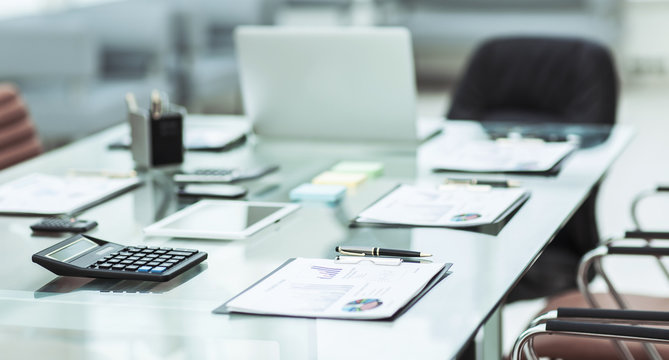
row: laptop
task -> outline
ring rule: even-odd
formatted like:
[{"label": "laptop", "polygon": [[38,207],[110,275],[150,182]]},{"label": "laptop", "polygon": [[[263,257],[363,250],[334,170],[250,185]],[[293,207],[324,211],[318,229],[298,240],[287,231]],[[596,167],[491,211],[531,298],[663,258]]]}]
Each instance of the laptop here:
[{"label": "laptop", "polygon": [[346,27],[326,28],[242,26],[235,30],[235,42],[240,71],[241,87],[246,115],[251,119],[256,133],[262,136],[327,140],[379,141],[420,141],[437,133],[443,124],[443,118],[416,120],[416,85],[410,32],[403,28]]}]

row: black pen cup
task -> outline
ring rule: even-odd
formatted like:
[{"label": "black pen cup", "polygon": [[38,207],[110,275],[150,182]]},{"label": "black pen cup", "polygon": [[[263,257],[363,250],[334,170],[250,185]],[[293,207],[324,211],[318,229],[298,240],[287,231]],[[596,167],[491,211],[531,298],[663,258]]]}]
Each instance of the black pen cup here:
[{"label": "black pen cup", "polygon": [[183,115],[179,112],[166,112],[155,118],[150,117],[150,145],[151,161],[153,166],[171,165],[184,163],[184,152],[183,135],[184,131],[183,124]]}]

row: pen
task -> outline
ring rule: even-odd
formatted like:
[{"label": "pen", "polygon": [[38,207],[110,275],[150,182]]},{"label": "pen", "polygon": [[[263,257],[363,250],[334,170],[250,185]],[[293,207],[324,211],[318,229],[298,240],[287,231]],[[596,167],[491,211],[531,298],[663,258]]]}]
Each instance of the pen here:
[{"label": "pen", "polygon": [[155,120],[159,119],[162,113],[162,102],[160,92],[157,90],[153,90],[151,94],[151,117],[154,121]]},{"label": "pen", "polygon": [[133,113],[137,113],[138,111],[138,107],[135,96],[132,92],[128,92],[125,97],[126,104],[127,106],[128,112]]},{"label": "pen", "polygon": [[444,184],[451,185],[486,185],[494,187],[516,187],[520,186],[520,182],[512,180],[490,180],[468,179],[447,179]]},{"label": "pen", "polygon": [[343,247],[337,246],[334,250],[338,252],[345,255],[362,256],[384,256],[407,257],[429,257],[433,255],[424,253],[418,251],[402,250],[390,249],[386,249],[374,247],[361,247],[351,246]]}]

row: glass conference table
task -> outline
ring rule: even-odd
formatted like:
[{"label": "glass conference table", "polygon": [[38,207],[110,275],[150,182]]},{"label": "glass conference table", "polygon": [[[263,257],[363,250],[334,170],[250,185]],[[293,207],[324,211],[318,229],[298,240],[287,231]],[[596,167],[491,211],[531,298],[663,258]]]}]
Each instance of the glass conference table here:
[{"label": "glass conference table", "polygon": [[[279,171],[247,184],[250,190],[247,199],[262,201],[288,201],[288,191],[342,160],[374,160],[385,164],[384,176],[367,181],[349,193],[340,205],[304,204],[297,212],[244,240],[197,240],[143,237],[142,228],[186,205],[176,196],[168,175],[161,171],[146,173],[144,185],[84,211],[79,217],[98,221],[99,225],[90,235],[125,245],[149,245],[199,249],[209,253],[208,260],[167,283],[59,277],[31,262],[31,255],[67,237],[32,236],[29,226],[39,217],[21,216],[0,216],[0,273],[0,347],[4,358],[97,359],[404,359],[441,359],[457,357],[502,302],[508,292],[605,173],[630,140],[634,130],[617,125],[604,143],[577,151],[566,160],[557,176],[511,176],[532,192],[529,199],[496,236],[474,231],[433,228],[349,228],[349,220],[398,183],[439,184],[452,173],[433,173],[423,160],[438,142],[482,132],[476,123],[447,121],[444,133],[422,145],[326,143],[251,138],[245,145],[226,152],[187,152],[184,168],[209,168],[279,164]],[[212,310],[292,257],[334,258],[334,247],[341,244],[413,249],[434,254],[433,261],[453,262],[452,273],[401,316],[392,321],[354,321],[212,314]],[[110,150],[106,147],[128,129],[120,125],[1,172],[0,183],[34,172],[65,174],[68,169],[127,170],[133,168],[129,151]]]}]

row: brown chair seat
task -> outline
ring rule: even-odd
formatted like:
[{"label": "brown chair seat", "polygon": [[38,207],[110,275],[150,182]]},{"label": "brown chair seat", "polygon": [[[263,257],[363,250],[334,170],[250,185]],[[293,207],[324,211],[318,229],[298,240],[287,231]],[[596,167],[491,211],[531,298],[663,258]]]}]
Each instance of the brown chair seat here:
[{"label": "brown chair seat", "polygon": [[[584,337],[563,335],[537,335],[534,340],[534,349],[538,357],[547,357],[556,359],[573,360],[619,359],[619,354],[610,340],[597,339]],[[625,294],[624,297],[628,303],[630,309],[642,310],[669,311],[669,299],[666,298]],[[570,291],[559,295],[551,297],[541,313],[563,307],[590,308],[585,299],[578,291]],[[626,342],[635,359],[649,359],[639,342]],[[610,294],[595,294],[596,301],[604,308],[618,308]],[[655,345],[663,358],[669,359],[669,345]]]},{"label": "brown chair seat", "polygon": [[8,84],[0,84],[0,170],[40,154],[42,151],[42,146],[28,112],[26,107],[19,94],[16,88]]}]

